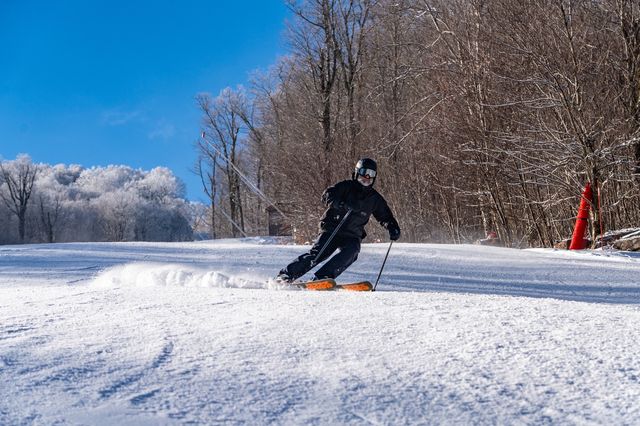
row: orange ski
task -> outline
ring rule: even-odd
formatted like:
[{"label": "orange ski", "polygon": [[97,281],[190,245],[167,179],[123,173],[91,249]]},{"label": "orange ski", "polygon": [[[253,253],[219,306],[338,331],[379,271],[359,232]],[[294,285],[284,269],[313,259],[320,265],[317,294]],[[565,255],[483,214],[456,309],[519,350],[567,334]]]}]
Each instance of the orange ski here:
[{"label": "orange ski", "polygon": [[336,286],[335,280],[328,278],[326,279],[317,280],[300,283],[295,283],[294,285],[307,290],[322,291],[327,291],[334,290]]},{"label": "orange ski", "polygon": [[350,291],[372,291],[373,287],[369,281],[363,281],[359,282],[343,284],[339,284],[335,286],[335,290]]},{"label": "orange ski", "polygon": [[373,287],[369,281],[365,281],[342,284],[336,284],[335,280],[328,278],[327,279],[315,280],[313,281],[292,283],[291,285],[302,289],[314,291],[333,291],[337,290],[342,291],[372,291]]}]

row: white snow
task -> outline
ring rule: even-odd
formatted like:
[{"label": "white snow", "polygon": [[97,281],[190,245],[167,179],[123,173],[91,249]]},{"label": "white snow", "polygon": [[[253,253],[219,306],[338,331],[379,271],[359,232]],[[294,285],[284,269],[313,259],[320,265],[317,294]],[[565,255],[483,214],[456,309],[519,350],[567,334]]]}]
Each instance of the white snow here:
[{"label": "white snow", "polygon": [[[631,253],[596,251],[517,250],[479,246],[395,244],[376,293],[279,291],[264,282],[308,247],[269,244],[268,238],[194,243],[104,243],[0,246],[0,424],[301,424],[640,424],[640,257]],[[369,244],[340,281],[375,279],[388,244]]]}]

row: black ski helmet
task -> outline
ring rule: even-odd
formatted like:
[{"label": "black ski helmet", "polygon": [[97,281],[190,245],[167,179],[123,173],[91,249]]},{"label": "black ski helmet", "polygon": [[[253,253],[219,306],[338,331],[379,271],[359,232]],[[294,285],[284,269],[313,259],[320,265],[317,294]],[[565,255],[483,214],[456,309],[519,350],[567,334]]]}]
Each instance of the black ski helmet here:
[{"label": "black ski helmet", "polygon": [[373,180],[371,186],[375,183],[377,172],[377,163],[373,159],[367,158],[362,158],[356,163],[355,170],[353,175],[353,179],[357,180],[358,175],[371,177]]}]

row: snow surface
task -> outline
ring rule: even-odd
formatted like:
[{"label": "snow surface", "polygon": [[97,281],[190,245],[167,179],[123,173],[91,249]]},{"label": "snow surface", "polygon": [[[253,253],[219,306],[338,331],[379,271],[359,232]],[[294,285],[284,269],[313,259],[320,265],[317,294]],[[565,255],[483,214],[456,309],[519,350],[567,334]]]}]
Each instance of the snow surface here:
[{"label": "snow surface", "polygon": [[[264,282],[307,247],[270,244],[269,238],[192,243],[104,243],[0,246],[0,425],[57,424],[395,424],[640,424],[640,257],[631,253],[596,251],[517,250],[479,246],[395,244],[376,293],[280,291]],[[388,244],[368,244],[340,282],[375,278]]]}]

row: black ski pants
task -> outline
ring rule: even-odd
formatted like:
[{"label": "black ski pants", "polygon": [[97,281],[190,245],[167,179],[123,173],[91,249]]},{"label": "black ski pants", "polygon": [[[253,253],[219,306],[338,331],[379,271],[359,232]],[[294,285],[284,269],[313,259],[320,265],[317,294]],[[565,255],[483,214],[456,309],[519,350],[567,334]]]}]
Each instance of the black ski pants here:
[{"label": "black ski pants", "polygon": [[[340,250],[336,254],[319,269],[315,273],[315,278],[336,278],[356,260],[360,251],[361,243],[359,238],[348,236],[342,236],[337,234],[326,248],[318,260],[318,264],[330,257],[336,250]],[[322,248],[331,236],[331,232],[326,231],[321,233],[312,247],[309,252],[300,256],[280,271],[280,274],[285,274],[292,279],[296,279],[302,276],[315,266],[313,262]]]}]

